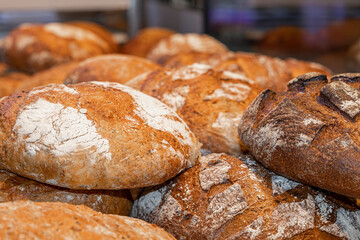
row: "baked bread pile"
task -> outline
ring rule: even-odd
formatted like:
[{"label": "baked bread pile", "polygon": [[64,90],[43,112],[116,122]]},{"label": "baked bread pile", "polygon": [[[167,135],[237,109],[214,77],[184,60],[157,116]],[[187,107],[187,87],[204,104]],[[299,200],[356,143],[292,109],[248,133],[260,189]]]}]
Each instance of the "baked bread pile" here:
[{"label": "baked bread pile", "polygon": [[[59,38],[45,30],[46,25],[33,25],[16,30],[5,40],[10,67],[35,73],[17,86],[13,93],[0,99],[0,203],[0,218],[7,223],[0,226],[0,236],[32,239],[59,235],[74,239],[174,239],[158,227],[137,220],[108,214],[132,216],[160,226],[179,239],[360,239],[360,214],[354,198],[360,198],[358,187],[359,134],[356,120],[360,111],[359,75],[344,74],[333,76],[329,83],[324,74],[330,75],[331,71],[322,65],[290,58],[284,60],[254,53],[231,52],[221,43],[207,35],[176,33],[170,30],[154,28],[144,30],[117,52],[109,35],[95,24],[79,22],[54,25],[65,25],[91,32],[90,35],[68,30]],[[81,52],[95,53],[77,58],[68,50],[63,60],[53,46],[57,41],[68,49],[81,46]],[[27,61],[28,55],[48,50],[50,62],[40,64]],[[17,41],[23,35],[41,36],[39,41],[25,40],[22,53],[15,52]],[[100,42],[109,43],[105,51]],[[34,225],[35,218],[42,220]]]}]

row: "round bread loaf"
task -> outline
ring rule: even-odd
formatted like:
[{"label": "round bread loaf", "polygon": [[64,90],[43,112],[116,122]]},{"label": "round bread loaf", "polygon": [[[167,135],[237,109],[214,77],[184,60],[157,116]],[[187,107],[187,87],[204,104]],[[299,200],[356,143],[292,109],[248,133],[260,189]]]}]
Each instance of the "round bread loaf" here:
[{"label": "round bread loaf", "polygon": [[159,184],[174,176],[184,169],[192,166],[199,156],[199,143],[184,121],[173,111],[164,104],[157,100],[133,89],[117,83],[101,82],[91,82],[66,86],[53,84],[42,87],[35,88],[29,92],[21,92],[0,100],[0,168],[34,180],[62,187],[77,189],[128,189],[149,186]]},{"label": "round bread loaf", "polygon": [[205,34],[197,34],[193,33],[185,34],[177,34],[173,34],[170,36],[159,41],[148,53],[147,58],[153,61],[161,64],[163,60],[161,59],[165,59],[169,56],[182,52],[188,52],[193,51],[209,53],[215,53],[226,52],[228,51],[227,47],[217,40],[210,36]]},{"label": "round bread loaf", "polygon": [[128,55],[116,54],[109,55],[98,56],[85,60],[79,64],[79,66],[69,73],[65,80],[65,84],[74,83],[93,81],[112,82],[116,82],[124,84],[128,81],[142,74],[145,74],[161,68],[160,66],[146,59]]},{"label": "round bread loaf", "polygon": [[329,83],[326,76],[316,73],[310,73],[297,77],[288,84],[289,91],[276,94],[269,90],[263,91],[250,105],[244,113],[239,126],[239,134],[242,141],[252,154],[266,167],[279,174],[301,182],[351,197],[360,198],[360,137],[359,130],[360,94],[359,90],[360,84],[360,74],[346,74],[334,76]]},{"label": "round bread loaf", "polygon": [[21,177],[3,170],[0,170],[0,202],[5,202],[23,200],[29,200],[37,202],[63,202],[78,205],[84,205],[93,209],[93,210],[107,214],[113,214],[129,216],[133,202],[129,190],[73,190],[52,186]]},{"label": "round bread loaf", "polygon": [[178,239],[214,239],[218,240],[253,239],[291,239],[295,240],[314,239],[332,240],[337,239],[359,239],[360,233],[360,212],[352,201],[341,196],[328,194],[314,190],[309,187],[271,173],[249,157],[241,157],[241,160],[224,154],[212,154],[199,158],[199,164],[183,173],[165,184],[158,187],[144,190],[141,197],[134,204],[131,216],[156,224],[166,230]]},{"label": "round bread loaf", "polygon": [[22,82],[22,84],[16,89],[19,91],[28,91],[35,87],[44,86],[52,83],[56,84],[60,84],[64,83],[64,81],[69,72],[70,72],[78,66],[78,62],[69,62],[71,63],[66,63],[57,65],[49,69],[38,72],[30,77],[27,81]]},{"label": "round bread loaf", "polygon": [[13,73],[9,73],[2,76],[0,76],[0,98],[7,96],[11,94],[17,90],[20,86],[26,82],[28,82],[30,79],[28,75],[22,73],[12,72]]},{"label": "round bread loaf", "polygon": [[103,38],[93,31],[83,27],[70,24],[56,23],[42,24],[24,24],[12,31],[4,40],[4,50],[5,58],[10,65],[15,68],[24,71],[31,72],[35,72],[46,69],[58,64],[63,63],[82,60],[94,56],[114,52],[113,46],[114,42],[107,42]]},{"label": "round bread loaf", "polygon": [[176,240],[170,234],[155,225],[147,223],[143,221],[129,217],[98,213],[87,207],[83,206],[77,206],[65,203],[40,203],[28,201],[19,201],[15,202],[0,203],[0,238],[3,239],[27,239],[31,240],[40,239],[82,239],[86,240],[105,239],[141,240],[145,239],[154,240]]},{"label": "round bread loaf", "polygon": [[124,45],[123,49],[123,53],[140,57],[146,58],[152,47],[158,43],[159,41],[172,35],[173,34],[177,33],[169,29],[163,28],[152,27],[150,28],[146,28],[141,30],[137,35]]},{"label": "round bread loaf", "polygon": [[251,80],[241,75],[226,71],[213,71],[209,65],[199,64],[192,65],[174,69],[166,69],[157,71],[149,74],[141,89],[145,93],[157,98],[178,112],[183,118],[202,144],[202,150],[205,152],[224,152],[232,154],[236,154],[240,152],[239,139],[237,132],[237,126],[240,121],[242,113],[255,97],[259,94],[262,89]]}]

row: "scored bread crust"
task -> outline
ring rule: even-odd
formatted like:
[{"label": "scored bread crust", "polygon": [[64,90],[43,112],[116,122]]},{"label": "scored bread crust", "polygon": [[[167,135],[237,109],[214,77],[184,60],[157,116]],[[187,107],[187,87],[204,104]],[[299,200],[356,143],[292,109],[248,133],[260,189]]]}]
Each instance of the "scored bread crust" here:
[{"label": "scored bread crust", "polygon": [[174,176],[183,170],[193,165],[199,156],[199,143],[184,121],[173,111],[164,104],[154,98],[118,83],[98,82],[89,82],[69,86],[52,84],[47,86],[35,88],[29,92],[21,92],[10,96],[0,101],[0,168],[34,180],[62,187],[77,189],[128,189],[149,186],[159,184]]},{"label": "scored bread crust", "polygon": [[84,205],[93,209],[93,210],[107,214],[113,214],[129,216],[133,202],[129,190],[72,190],[45,184],[28,179],[0,169],[0,202],[4,202],[24,200],[28,200],[38,202],[62,202],[77,205]]},{"label": "scored bread crust", "polygon": [[208,35],[204,34],[194,34],[196,33],[183,34],[177,33],[163,39],[154,45],[147,55],[148,59],[161,64],[161,62],[169,56],[182,52],[188,52],[193,51],[209,53],[214,53],[227,52],[228,50],[226,46],[214,38]]},{"label": "scored bread crust", "polygon": [[83,82],[95,81],[110,82],[116,82],[124,84],[130,80],[142,74],[148,73],[156,70],[162,67],[146,59],[141,58],[133,56],[120,54],[110,54],[90,58],[83,61],[73,70],[68,74],[64,82],[66,84],[73,84]]},{"label": "scored bread crust", "polygon": [[54,23],[48,24],[24,24],[12,31],[5,39],[3,43],[5,59],[13,68],[32,73],[49,68],[58,64],[82,60],[93,56],[115,52],[112,46],[113,43],[109,43],[99,36],[93,31],[72,24]]},{"label": "scored bread crust", "polygon": [[140,240],[146,239],[155,240],[176,240],[170,234],[153,224],[150,224],[138,219],[122,216],[98,213],[87,207],[83,206],[77,206],[65,203],[59,203],[22,201],[15,202],[0,203],[0,235],[0,239],[65,239],[82,239],[86,240],[107,239]]},{"label": "scored bread crust", "polygon": [[263,91],[250,105],[245,112],[239,126],[240,139],[257,160],[276,173],[301,182],[351,197],[360,198],[360,135],[359,130],[360,94],[359,90],[360,84],[360,74],[344,74],[333,76],[329,83],[325,75],[317,73],[309,73],[300,76],[289,82],[287,92],[275,93],[269,90]]},{"label": "scored bread crust", "polygon": [[251,102],[260,92],[262,88],[249,79],[240,74],[236,74],[226,71],[214,71],[209,65],[199,64],[192,65],[174,69],[165,69],[157,71],[148,75],[141,88],[143,92],[157,98],[178,112],[183,118],[202,144],[202,149],[206,152],[225,152],[231,154],[238,154],[241,150],[239,143],[239,138],[237,132],[237,125],[239,124],[242,113]]},{"label": "scored bread crust", "polygon": [[158,225],[179,239],[215,239],[220,240],[251,239],[292,239],[296,240],[311,239],[331,240],[336,239],[358,239],[360,232],[359,212],[354,202],[345,197],[315,190],[310,187],[290,180],[270,172],[249,156],[231,157],[224,154],[212,154],[200,157],[199,164],[160,186],[145,189],[134,203],[131,216],[139,218]]}]

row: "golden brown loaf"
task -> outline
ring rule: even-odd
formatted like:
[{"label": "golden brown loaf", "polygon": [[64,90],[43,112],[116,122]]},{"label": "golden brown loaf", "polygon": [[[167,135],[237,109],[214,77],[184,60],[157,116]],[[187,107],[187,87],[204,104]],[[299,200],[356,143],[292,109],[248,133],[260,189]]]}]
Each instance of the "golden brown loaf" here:
[{"label": "golden brown loaf", "polygon": [[22,73],[12,72],[14,73],[9,73],[2,76],[0,76],[0,98],[7,96],[11,94],[18,89],[21,85],[30,80],[30,77],[27,75]]},{"label": "golden brown loaf", "polygon": [[232,154],[236,154],[240,152],[239,138],[237,132],[237,126],[240,121],[242,113],[262,89],[251,80],[240,74],[236,74],[226,71],[214,71],[209,65],[199,64],[192,65],[174,69],[165,69],[149,74],[141,89],[145,93],[157,98],[178,112],[183,118],[202,144],[202,150],[205,152],[224,152]]},{"label": "golden brown loaf", "polygon": [[336,75],[328,82],[326,76],[316,73],[310,73],[297,77],[288,84],[289,91],[276,94],[269,90],[263,91],[250,105],[245,112],[239,126],[239,134],[242,141],[257,160],[276,173],[301,182],[351,197],[360,198],[360,137],[359,130],[360,94],[359,90],[360,84],[360,74],[350,74]]},{"label": "golden brown loaf", "polygon": [[52,186],[21,177],[3,170],[0,170],[0,202],[16,201],[21,200],[29,200],[37,202],[63,202],[78,205],[84,205],[93,209],[93,210],[107,214],[115,214],[128,216],[130,213],[132,205],[132,199],[129,190],[73,190]]},{"label": "golden brown loaf", "polygon": [[360,212],[352,201],[337,195],[329,195],[323,192],[316,191],[309,187],[271,173],[249,157],[243,157],[239,159],[222,154],[212,154],[200,158],[199,164],[183,173],[165,184],[158,187],[145,190],[142,195],[134,204],[131,216],[139,218],[158,225],[166,230],[178,239],[205,239],[228,240],[249,239],[253,240],[262,239],[290,239],[294,240],[315,239],[329,240],[342,239],[359,239],[360,233]]},{"label": "golden brown loaf", "polygon": [[331,70],[324,66],[318,63],[306,61],[303,61],[292,58],[287,58],[285,60],[287,67],[291,73],[291,77],[294,78],[303,74],[311,72],[317,72],[322,74],[329,75],[331,74]]},{"label": "golden brown loaf", "polygon": [[79,64],[79,66],[69,73],[65,80],[65,84],[72,84],[76,83],[93,81],[112,82],[116,82],[124,84],[128,81],[139,75],[148,73],[161,68],[160,66],[146,59],[128,55],[116,54],[112,54],[110,55],[106,55],[98,56],[85,60]]},{"label": "golden brown loaf", "polygon": [[214,38],[208,35],[204,34],[197,34],[193,33],[185,34],[181,34],[177,33],[163,39],[153,46],[152,50],[147,54],[147,58],[153,61],[161,64],[163,60],[172,55],[182,52],[188,52],[193,51],[209,53],[214,53],[227,52],[228,50],[226,46]]},{"label": "golden brown loaf", "polygon": [[147,223],[141,220],[123,216],[98,213],[87,207],[83,206],[77,206],[65,203],[40,203],[28,201],[17,201],[17,202],[0,203],[0,238],[9,240],[22,239],[32,240],[39,239],[54,239],[58,240],[75,239],[93,240],[104,239],[141,240],[147,239],[152,240],[176,240],[170,234],[155,225]]},{"label": "golden brown loaf", "polygon": [[82,60],[94,56],[114,52],[113,46],[114,42],[105,41],[103,37],[99,36],[96,32],[83,27],[70,24],[56,23],[42,24],[24,24],[12,31],[4,40],[4,50],[5,58],[11,67],[24,71],[31,72],[35,72],[46,69],[59,64],[69,62]]},{"label": "golden brown loaf", "polygon": [[194,135],[183,120],[172,110],[156,99],[118,83],[100,82],[91,82],[66,86],[53,84],[36,88],[29,92],[21,92],[0,100],[0,168],[43,183],[74,189],[127,189],[154,185],[159,184],[174,176],[184,169],[192,166],[199,156],[199,145]]},{"label": "golden brown loaf", "polygon": [[169,29],[152,27],[150,28],[146,28],[140,31],[135,37],[125,44],[123,49],[123,53],[140,57],[146,58],[152,47],[158,43],[161,40],[170,36],[175,33],[175,32]]},{"label": "golden brown loaf", "polygon": [[71,63],[66,63],[57,65],[49,69],[38,72],[30,77],[28,80],[23,82],[17,89],[17,91],[26,91],[30,90],[35,87],[44,86],[52,83],[57,84],[62,84],[64,81],[69,72],[70,72],[78,66],[78,62],[69,62]]}]

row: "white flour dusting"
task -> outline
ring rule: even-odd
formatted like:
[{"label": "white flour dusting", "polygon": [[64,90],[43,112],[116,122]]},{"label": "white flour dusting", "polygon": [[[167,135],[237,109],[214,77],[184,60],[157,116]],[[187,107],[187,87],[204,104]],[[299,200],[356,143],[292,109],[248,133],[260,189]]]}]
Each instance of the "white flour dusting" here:
[{"label": "white flour dusting", "polygon": [[109,141],[97,133],[96,127],[94,122],[86,118],[86,114],[81,114],[77,109],[70,107],[65,107],[61,104],[57,103],[52,103],[40,98],[34,103],[30,104],[20,111],[15,123],[13,131],[17,137],[17,143],[25,143],[24,156],[35,157],[39,152],[44,151],[52,153],[57,157],[67,156],[71,158],[71,155],[80,151],[86,151],[86,156],[92,165],[103,158],[111,161],[111,155]]},{"label": "white flour dusting", "polygon": [[[220,160],[220,156],[213,162],[208,162],[204,168],[203,166],[201,169],[199,173],[199,178],[201,187],[204,191],[208,191],[213,186],[221,184],[226,182],[230,179],[229,178],[228,172],[231,168],[230,164],[224,160]],[[201,157],[201,161],[202,167],[204,163],[204,161],[208,160],[210,161],[213,159],[212,158],[208,156],[206,157]]]},{"label": "white flour dusting", "polygon": [[181,110],[184,105],[186,101],[186,98],[189,92],[189,86],[183,86],[185,87],[180,87],[176,88],[170,93],[165,93],[162,97],[162,101],[174,110],[177,111],[177,110]]},{"label": "white flour dusting", "polygon": [[217,89],[210,95],[205,96],[204,99],[205,101],[213,99],[222,98],[226,98],[235,101],[240,102],[245,100],[248,98],[251,88],[245,84],[228,82],[223,82],[220,87],[220,88]]},{"label": "white flour dusting", "polygon": [[275,175],[271,177],[272,189],[272,195],[275,196],[286,192],[287,191],[297,187],[301,183],[295,182],[293,181],[283,177],[281,176]]},{"label": "white flour dusting", "polygon": [[234,150],[240,150],[239,138],[238,136],[237,129],[241,119],[242,115],[243,114],[235,113],[230,113],[220,112],[217,117],[215,121],[212,125],[213,128],[217,130],[219,134],[223,136],[226,140],[225,144],[230,148]]},{"label": "white flour dusting", "polygon": [[187,66],[182,67],[174,71],[170,71],[166,73],[172,75],[172,79],[173,81],[178,80],[187,80],[196,78],[200,76],[205,73],[211,69],[211,66],[203,64],[195,63],[194,64]]},{"label": "white flour dusting", "polygon": [[18,39],[17,37],[16,39],[15,46],[17,51],[22,51],[28,46],[36,42],[37,40],[34,36],[30,35],[19,35]]},{"label": "white flour dusting", "polygon": [[77,95],[78,93],[75,89],[65,86],[67,85],[59,84],[49,84],[49,85],[38,87],[35,88],[29,92],[29,96],[37,94],[46,92],[53,91],[59,92],[66,93],[73,95]]},{"label": "white flour dusting", "polygon": [[243,80],[251,84],[252,84],[256,83],[251,79],[247,77],[246,77],[245,73],[236,72],[228,71],[223,71],[222,76],[222,78],[227,79],[238,79]]},{"label": "white flour dusting", "polygon": [[257,219],[253,221],[250,225],[246,226],[241,232],[235,234],[228,239],[229,240],[247,239],[252,240],[257,240],[259,235],[263,232],[263,228],[265,223],[264,219],[262,217],[258,217]]}]

